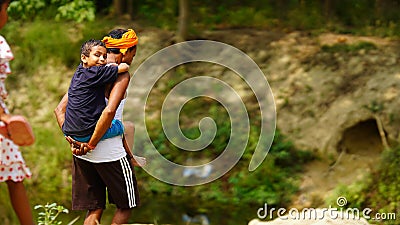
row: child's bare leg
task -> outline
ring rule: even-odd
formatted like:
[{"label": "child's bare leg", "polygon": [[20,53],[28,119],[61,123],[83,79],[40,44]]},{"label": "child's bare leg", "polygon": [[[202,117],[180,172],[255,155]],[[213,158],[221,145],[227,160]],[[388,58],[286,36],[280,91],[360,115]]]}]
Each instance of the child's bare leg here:
[{"label": "child's bare leg", "polygon": [[125,136],[127,143],[131,150],[133,147],[134,141],[134,137],[135,127],[133,123],[134,122],[128,121],[124,121],[123,123],[125,130]]},{"label": "child's bare leg", "polygon": [[[130,149],[133,148],[134,140],[134,135],[135,129],[134,124],[130,121],[125,121],[123,122],[125,129],[125,141],[124,146],[126,149],[126,144],[129,148],[129,149],[130,153],[132,151]],[[137,156],[132,154],[133,155],[132,164],[134,166],[141,167],[147,164],[146,159],[147,158]]]},{"label": "child's bare leg", "polygon": [[145,166],[147,163],[147,162],[146,158],[134,155],[133,156],[132,162],[134,166],[141,167]]},{"label": "child's bare leg", "polygon": [[28,198],[23,182],[20,182],[6,181],[8,187],[10,199],[15,212],[19,220],[21,225],[30,225],[34,224],[31,210]]}]

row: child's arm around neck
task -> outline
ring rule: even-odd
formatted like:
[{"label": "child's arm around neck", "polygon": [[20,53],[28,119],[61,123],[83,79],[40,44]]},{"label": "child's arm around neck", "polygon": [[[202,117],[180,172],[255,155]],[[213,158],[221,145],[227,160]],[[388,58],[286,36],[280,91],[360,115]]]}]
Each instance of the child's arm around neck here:
[{"label": "child's arm around neck", "polygon": [[118,73],[127,72],[129,69],[129,65],[125,63],[120,63],[118,66]]}]

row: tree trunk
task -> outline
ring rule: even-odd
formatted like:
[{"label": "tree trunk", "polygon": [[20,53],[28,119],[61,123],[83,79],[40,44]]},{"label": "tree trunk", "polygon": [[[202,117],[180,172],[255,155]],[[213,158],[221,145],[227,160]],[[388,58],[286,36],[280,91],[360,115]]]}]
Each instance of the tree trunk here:
[{"label": "tree trunk", "polygon": [[134,18],[136,16],[135,13],[134,0],[127,0],[126,6],[127,8],[127,13],[129,14],[130,18]]},{"label": "tree trunk", "polygon": [[187,40],[188,32],[189,16],[188,18],[189,10],[189,0],[179,0],[179,17],[178,24],[177,41],[179,42]]},{"label": "tree trunk", "polygon": [[333,5],[332,7],[332,1],[330,0],[325,0],[324,3],[324,16],[327,21],[329,21],[331,17],[332,13],[331,13]]},{"label": "tree trunk", "polygon": [[123,7],[124,3],[124,0],[113,0],[114,14],[116,16],[122,16],[124,12],[124,5]]}]

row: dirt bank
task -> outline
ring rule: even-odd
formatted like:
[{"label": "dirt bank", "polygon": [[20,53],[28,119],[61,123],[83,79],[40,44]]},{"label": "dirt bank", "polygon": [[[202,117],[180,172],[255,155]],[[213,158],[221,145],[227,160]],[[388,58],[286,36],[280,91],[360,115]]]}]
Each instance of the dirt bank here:
[{"label": "dirt bank", "polygon": [[[400,80],[399,52],[400,46],[398,41],[384,38],[372,37],[359,37],[348,35],[326,34],[312,35],[308,33],[296,32],[291,33],[250,30],[222,30],[205,32],[194,38],[219,41],[235,46],[250,56],[259,66],[266,76],[273,92],[277,111],[277,128],[292,141],[297,148],[314,151],[320,155],[322,159],[308,165],[302,179],[298,198],[294,199],[293,206],[300,207],[317,206],[324,203],[324,199],[333,194],[333,190],[340,185],[348,185],[363,178],[379,160],[380,154],[385,147],[397,141],[400,133],[400,117],[398,111],[400,104],[399,92]],[[148,29],[141,32],[142,47],[143,51],[139,51],[135,62],[138,66],[143,60],[172,42],[173,33]]]}]

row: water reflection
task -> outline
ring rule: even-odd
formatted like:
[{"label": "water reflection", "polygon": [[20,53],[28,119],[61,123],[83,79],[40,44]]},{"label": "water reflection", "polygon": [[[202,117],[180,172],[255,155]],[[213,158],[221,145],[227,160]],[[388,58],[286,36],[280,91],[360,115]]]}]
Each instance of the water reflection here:
[{"label": "water reflection", "polygon": [[257,207],[253,207],[242,205],[236,206],[228,204],[216,204],[212,202],[202,202],[198,199],[182,198],[183,199],[173,198],[168,198],[164,197],[160,198],[151,199],[151,201],[143,202],[142,206],[136,209],[134,209],[132,217],[132,223],[145,223],[183,225],[247,225],[249,221],[257,216]]},{"label": "water reflection", "polygon": [[202,167],[198,168],[192,167],[188,167],[183,170],[183,177],[187,177],[194,176],[201,178],[206,178],[211,174],[212,170],[212,165],[208,164],[207,164]]},{"label": "water reflection", "polygon": [[192,217],[186,214],[183,214],[182,216],[182,220],[185,224],[189,225],[193,224],[204,225],[210,225],[209,219],[208,219],[207,215],[203,214],[196,215]]},{"label": "water reflection", "polygon": [[[247,225],[249,221],[257,217],[257,209],[260,207],[244,205],[236,206],[228,204],[216,204],[212,202],[200,202],[199,199],[182,198],[178,198],[170,196],[156,197],[149,198],[143,195],[143,200],[141,206],[133,210],[129,223],[134,224],[156,224],[160,225],[164,224],[177,225]],[[79,215],[80,219],[74,224],[82,224],[86,213],[83,211],[72,211],[68,214],[62,215],[63,224],[67,224]],[[107,207],[103,214],[101,224],[104,225],[110,224],[116,207],[112,205],[107,205]]]}]

